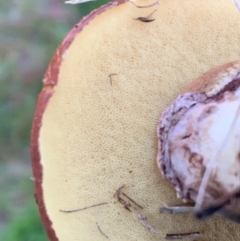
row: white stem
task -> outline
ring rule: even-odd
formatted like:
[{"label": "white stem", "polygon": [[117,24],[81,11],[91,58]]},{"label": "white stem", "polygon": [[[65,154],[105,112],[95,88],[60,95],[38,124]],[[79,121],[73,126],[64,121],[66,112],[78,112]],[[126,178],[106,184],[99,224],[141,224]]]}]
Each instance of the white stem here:
[{"label": "white stem", "polygon": [[238,10],[240,11],[240,2],[239,4],[238,0],[233,0],[234,3]]},{"label": "white stem", "polygon": [[196,200],[195,210],[198,211],[201,209],[202,203],[203,201],[206,188],[211,175],[216,171],[217,160],[221,154],[224,148],[227,144],[234,130],[234,128],[236,125],[238,118],[240,114],[240,105],[239,105],[236,112],[232,122],[230,126],[229,131],[224,140],[222,144],[218,150],[209,162],[206,167],[206,170],[203,176],[203,177],[199,190]]}]

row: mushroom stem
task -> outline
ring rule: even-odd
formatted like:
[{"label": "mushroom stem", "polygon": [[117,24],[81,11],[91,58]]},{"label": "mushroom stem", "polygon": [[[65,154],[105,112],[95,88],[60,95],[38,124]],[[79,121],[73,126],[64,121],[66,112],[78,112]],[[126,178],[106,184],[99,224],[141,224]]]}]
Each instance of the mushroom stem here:
[{"label": "mushroom stem", "polygon": [[238,0],[233,0],[234,3],[238,10],[240,11],[240,2],[239,4]]},{"label": "mushroom stem", "polygon": [[[218,215],[222,215],[219,213],[215,213],[217,212],[225,206],[230,204],[235,200],[240,198],[240,189],[239,189],[231,195],[230,196],[229,198],[222,200],[219,202],[215,204],[211,205],[208,207],[204,209],[199,212],[197,212],[195,216],[200,219],[210,216],[214,214]],[[234,220],[237,222],[240,222],[240,218],[237,215],[233,214],[232,215],[234,216]]]},{"label": "mushroom stem", "polygon": [[240,112],[240,105],[239,105],[236,111],[232,122],[229,128],[228,134],[227,135],[223,141],[222,144],[210,161],[207,165],[206,170],[203,176],[203,177],[199,190],[196,200],[195,210],[198,212],[201,210],[205,194],[205,191],[209,182],[211,176],[215,174],[216,169],[217,165],[217,161],[218,159],[221,155],[224,149],[228,147],[228,143],[230,143],[229,141],[233,134],[233,132],[235,129],[234,127],[236,126]]}]

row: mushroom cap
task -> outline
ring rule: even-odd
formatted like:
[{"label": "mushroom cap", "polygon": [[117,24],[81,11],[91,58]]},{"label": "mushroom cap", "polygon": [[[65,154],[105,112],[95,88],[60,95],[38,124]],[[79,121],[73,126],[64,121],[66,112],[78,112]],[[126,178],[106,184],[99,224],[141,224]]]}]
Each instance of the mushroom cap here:
[{"label": "mushroom cap", "polygon": [[[203,232],[203,239],[211,241],[224,240],[237,240],[239,236],[240,226],[219,217],[200,222],[194,219],[191,215],[183,214],[177,216],[159,213],[159,208],[164,204],[172,205],[178,202],[173,188],[160,174],[156,164],[157,146],[156,129],[161,112],[178,94],[192,80],[214,66],[238,59],[240,52],[240,15],[231,0],[185,0],[181,1],[161,0],[160,4],[147,8],[138,8],[131,3],[122,1],[110,3],[94,11],[71,30],[56,52],[43,80],[44,85],[39,97],[33,122],[31,146],[32,164],[36,187],[36,197],[42,219],[51,241],[100,240],[139,240],[164,240],[166,233],[199,231]],[[157,9],[149,18],[155,20],[151,22],[136,20],[140,17],[145,18]],[[134,3],[140,5],[152,4],[151,0],[139,0]],[[72,210],[82,208],[80,212],[66,213],[59,210]]]}]

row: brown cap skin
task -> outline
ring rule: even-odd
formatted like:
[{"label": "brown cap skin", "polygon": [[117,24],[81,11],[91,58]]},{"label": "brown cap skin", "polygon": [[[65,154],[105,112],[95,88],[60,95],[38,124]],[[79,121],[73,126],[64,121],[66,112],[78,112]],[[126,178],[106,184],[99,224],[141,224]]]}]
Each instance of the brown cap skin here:
[{"label": "brown cap skin", "polygon": [[[213,0],[198,1],[186,0],[182,1],[162,0],[159,5],[149,8],[137,8],[128,2],[122,1],[110,3],[98,9],[85,18],[71,30],[56,52],[43,81],[44,85],[39,97],[33,122],[31,146],[32,164],[36,187],[36,198],[45,228],[51,241],[96,240],[105,240],[106,238],[98,229],[97,223],[102,231],[112,240],[164,240],[165,233],[175,231],[179,232],[204,231],[205,239],[211,241],[220,240],[219,229],[224,229],[227,234],[225,240],[235,240],[239,231],[238,227],[226,221],[215,219],[205,223],[199,223],[190,217],[185,215],[176,217],[159,214],[159,207],[165,203],[171,205],[177,202],[173,188],[161,178],[156,164],[157,144],[156,129],[158,120],[162,111],[190,81],[214,66],[235,60],[239,57],[240,17],[231,1],[221,0],[217,2]],[[144,215],[157,230],[157,236],[151,232],[143,218],[135,213],[126,211],[113,195],[116,189],[126,183],[126,193],[144,206]],[[59,212],[60,209],[67,210],[84,207],[101,202],[107,200],[108,205],[88,212],[69,214]],[[155,21],[147,22],[135,19],[147,16],[157,9],[151,17]],[[141,5],[151,5],[152,1],[140,0],[135,3]],[[88,141],[88,145],[82,145],[81,141]],[[84,152],[84,159],[78,154]],[[82,133],[83,128],[89,135]]]}]

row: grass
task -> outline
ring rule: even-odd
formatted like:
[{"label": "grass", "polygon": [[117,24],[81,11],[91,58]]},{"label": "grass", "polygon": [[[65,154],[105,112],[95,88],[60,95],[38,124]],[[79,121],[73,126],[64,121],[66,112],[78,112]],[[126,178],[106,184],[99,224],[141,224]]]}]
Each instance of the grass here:
[{"label": "grass", "polygon": [[11,222],[5,230],[0,240],[11,241],[19,240],[24,241],[48,241],[48,239],[46,235],[39,217],[38,212],[36,205],[31,203],[25,210],[21,211],[17,217]]},{"label": "grass", "polygon": [[9,241],[34,241],[38,240],[47,241],[47,238],[41,222],[39,216],[33,195],[34,192],[33,187],[33,182],[30,178],[31,171],[30,166],[26,161],[22,161],[18,159],[14,159],[16,160],[11,160],[1,166],[0,173],[0,179],[1,193],[5,195],[0,195],[0,240]]}]

